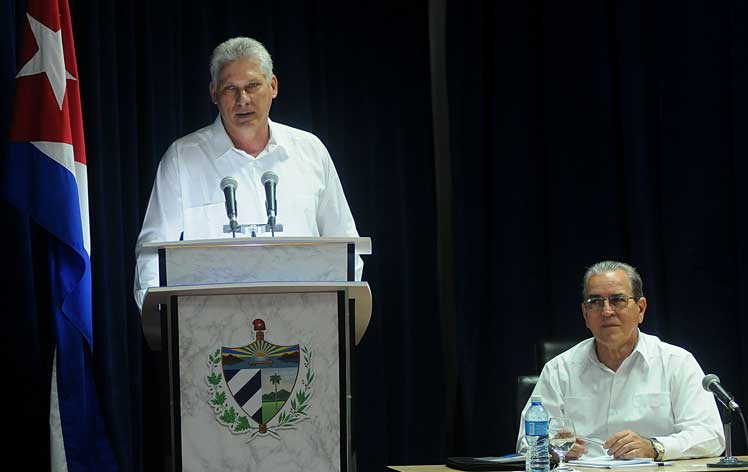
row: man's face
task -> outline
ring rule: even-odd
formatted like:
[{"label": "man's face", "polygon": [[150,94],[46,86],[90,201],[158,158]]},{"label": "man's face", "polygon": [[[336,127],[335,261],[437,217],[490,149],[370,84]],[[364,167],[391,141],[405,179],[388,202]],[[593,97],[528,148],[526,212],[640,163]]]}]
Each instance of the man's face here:
[{"label": "man's face", "polygon": [[[638,300],[628,299],[624,307],[617,309],[605,301],[602,309],[596,309],[583,303],[582,310],[586,325],[595,338],[596,342],[612,349],[618,349],[635,339],[638,325],[643,321],[646,308],[646,299],[642,297]],[[633,291],[629,280],[624,271],[619,270],[591,276],[587,284],[587,298],[600,297],[605,298],[615,295],[621,295],[627,297],[633,296]]]},{"label": "man's face", "polygon": [[273,99],[277,96],[278,88],[277,78],[273,75],[271,79],[267,79],[256,60],[241,58],[225,65],[220,71],[217,83],[212,85],[210,90],[212,99],[218,106],[224,126],[231,137],[249,130],[256,132],[267,126],[269,113]]}]

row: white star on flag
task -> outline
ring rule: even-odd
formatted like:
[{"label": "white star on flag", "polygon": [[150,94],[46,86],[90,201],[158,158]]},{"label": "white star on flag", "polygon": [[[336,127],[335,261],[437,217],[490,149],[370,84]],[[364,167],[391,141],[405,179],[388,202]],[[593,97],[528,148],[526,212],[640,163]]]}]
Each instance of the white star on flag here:
[{"label": "white star on flag", "polygon": [[61,30],[53,31],[27,13],[31,29],[39,48],[35,55],[20,70],[16,78],[45,73],[51,86],[60,110],[61,111],[66,89],[66,79],[77,80],[66,69],[65,64]]}]

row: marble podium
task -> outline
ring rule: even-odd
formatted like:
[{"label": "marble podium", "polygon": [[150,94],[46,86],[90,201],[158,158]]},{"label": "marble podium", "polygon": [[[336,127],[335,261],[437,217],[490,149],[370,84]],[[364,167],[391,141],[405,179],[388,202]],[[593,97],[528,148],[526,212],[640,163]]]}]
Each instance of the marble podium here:
[{"label": "marble podium", "polygon": [[165,471],[355,471],[355,452],[352,446],[352,346],[362,338],[371,316],[371,295],[368,283],[352,281],[355,256],[372,253],[369,238],[239,238],[152,244],[143,248],[159,253],[160,287],[148,288],[143,305],[143,329],[150,346],[161,351],[168,401],[163,414],[168,415],[169,449],[164,461]]}]

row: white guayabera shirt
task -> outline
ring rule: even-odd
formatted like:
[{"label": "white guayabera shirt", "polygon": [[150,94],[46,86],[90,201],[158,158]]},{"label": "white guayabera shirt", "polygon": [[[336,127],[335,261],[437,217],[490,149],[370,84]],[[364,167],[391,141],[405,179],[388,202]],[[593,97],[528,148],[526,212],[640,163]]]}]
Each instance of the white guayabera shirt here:
[{"label": "white guayabera shirt", "polygon": [[[532,395],[541,396],[543,404],[551,417],[565,415],[573,419],[577,436],[605,441],[613,434],[628,429],[646,438],[654,437],[662,443],[665,449],[664,459],[676,459],[718,456],[724,450],[725,442],[723,428],[714,396],[702,388],[701,384],[704,374],[698,363],[687,350],[663,342],[657,337],[639,332],[639,339],[634,350],[615,373],[599,361],[595,349],[594,338],[587,339],[545,364]],[[526,448],[523,425],[520,424],[517,445],[518,451]],[[590,453],[594,455],[594,446],[588,443]]]},{"label": "white guayabera shirt", "polygon": [[[203,239],[227,238],[233,235],[223,232],[223,226],[228,223],[223,192],[219,182],[226,176],[233,176],[238,182],[236,194],[239,224],[261,224],[266,222],[265,191],[261,181],[261,175],[270,169],[280,177],[277,188],[278,222],[284,226],[281,236],[308,237],[324,236],[357,237],[358,233],[334,165],[324,144],[313,134],[270,121],[270,139],[265,149],[255,157],[235,148],[224,128],[219,114],[214,123],[176,141],[168,148],[159,165],[142,228],[136,246],[137,261],[134,285],[135,298],[140,308],[147,287],[158,286],[158,256],[142,254],[140,250],[142,244],[149,242]],[[363,261],[356,257],[356,279],[361,280]]]}]

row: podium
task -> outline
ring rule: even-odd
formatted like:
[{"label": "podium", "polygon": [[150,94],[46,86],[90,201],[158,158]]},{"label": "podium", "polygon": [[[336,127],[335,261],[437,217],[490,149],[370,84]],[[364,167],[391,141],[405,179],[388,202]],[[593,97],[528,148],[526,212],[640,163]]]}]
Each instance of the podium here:
[{"label": "podium", "polygon": [[367,282],[354,282],[355,256],[371,254],[370,238],[239,238],[145,244],[143,250],[158,253],[160,286],[149,288],[143,301],[142,320],[144,333],[151,348],[160,351],[162,379],[165,386],[164,420],[168,422],[169,439],[163,470],[174,471],[355,471],[352,408],[353,345],[361,341],[371,316],[371,293]]}]

